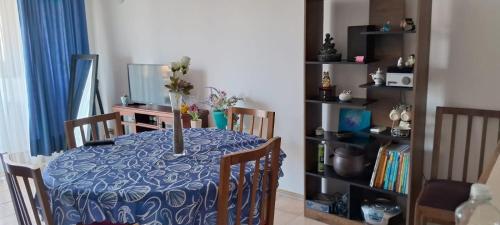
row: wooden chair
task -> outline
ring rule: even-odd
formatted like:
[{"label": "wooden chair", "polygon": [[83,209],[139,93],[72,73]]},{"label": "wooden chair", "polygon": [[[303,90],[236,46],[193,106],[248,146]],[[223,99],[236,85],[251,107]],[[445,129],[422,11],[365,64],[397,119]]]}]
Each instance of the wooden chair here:
[{"label": "wooden chair", "polygon": [[[17,219],[20,225],[30,225],[34,224],[41,225],[42,223],[46,225],[54,225],[51,209],[50,208],[49,199],[43,182],[40,168],[35,168],[18,164],[10,160],[10,155],[6,154],[0,154],[6,179],[14,207]],[[19,180],[20,177],[23,181],[28,200],[30,207],[29,211],[25,200],[23,196],[23,192]],[[34,189],[31,188],[30,179],[34,182]],[[41,209],[40,214],[37,208],[36,201]],[[34,218],[35,223],[31,223],[33,218]]]},{"label": "wooden chair", "polygon": [[[249,133],[253,135],[255,126],[256,125],[259,132],[258,136],[259,136],[268,140],[272,138],[274,134],[274,128],[275,112],[262,110],[245,108],[235,107],[230,107],[228,113],[228,129],[233,131],[236,127],[234,125],[234,115],[238,116],[239,124],[240,124],[239,128],[239,132],[243,132],[244,116],[247,115],[252,117],[251,126]],[[267,119],[267,129],[264,137],[263,135],[264,119]],[[261,121],[256,124],[256,118]]]},{"label": "wooden chair", "polygon": [[[443,107],[437,107],[435,125],[433,150],[432,154],[431,177],[424,186],[417,199],[415,210],[415,225],[425,224],[428,222],[444,224],[454,224],[455,220],[454,213],[455,209],[462,203],[468,200],[471,184],[467,182],[470,166],[469,158],[471,151],[471,137],[473,121],[474,118],[482,118],[482,130],[480,138],[480,146],[478,151],[473,151],[474,154],[479,154],[478,174],[472,178],[472,182],[486,182],[500,153],[500,145],[498,145],[493,156],[484,168],[486,139],[487,135],[489,118],[500,119],[500,111],[474,109]],[[440,159],[441,147],[441,136],[443,125],[443,119],[445,115],[451,115],[451,136],[449,146],[447,171],[445,179],[438,179],[438,172],[439,164],[447,162],[443,159]],[[464,158],[461,165],[454,165],[453,160],[456,154],[455,147],[458,116],[465,116],[467,120]],[[459,171],[461,174],[459,181],[453,180],[453,171]],[[499,130],[495,137],[497,142],[500,138],[500,125]]]},{"label": "wooden chair", "polygon": [[73,120],[65,121],[65,130],[67,143],[69,149],[76,147],[75,134],[74,129],[79,126],[81,136],[84,143],[88,140],[85,138],[84,125],[90,125],[92,134],[91,135],[92,141],[95,141],[99,139],[98,130],[98,123],[102,122],[104,129],[105,138],[110,139],[111,135],[108,128],[107,121],[111,121],[114,120],[116,129],[115,130],[115,135],[118,136],[123,135],[123,129],[121,125],[121,118],[119,112],[114,112],[116,113],[112,113],[100,115],[84,118]]},{"label": "wooden chair", "polygon": [[[245,178],[245,167],[247,163],[254,162],[255,168],[251,178],[252,182],[250,193],[250,208],[248,212],[254,212],[256,207],[260,213],[260,225],[272,225],[274,221],[274,214],[276,195],[276,191],[278,184],[280,148],[281,138],[275,137],[270,140],[266,143],[258,148],[253,150],[245,151],[224,155],[220,164],[220,177],[218,201],[218,225],[224,225],[228,224],[228,205],[230,194],[231,166],[239,164],[239,173],[236,190],[237,188],[236,221],[236,225],[240,225],[241,223],[244,182]],[[262,196],[259,207],[256,204],[256,197],[260,175],[262,179],[261,185],[262,191]],[[253,215],[247,215],[249,219],[247,225],[253,225]],[[263,162],[263,170],[258,169]]]}]

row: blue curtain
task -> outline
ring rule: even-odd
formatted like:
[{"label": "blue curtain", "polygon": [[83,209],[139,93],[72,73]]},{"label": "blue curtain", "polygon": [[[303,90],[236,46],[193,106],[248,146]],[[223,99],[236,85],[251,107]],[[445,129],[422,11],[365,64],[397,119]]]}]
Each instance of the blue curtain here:
[{"label": "blue curtain", "polygon": [[47,155],[65,148],[64,122],[67,118],[67,105],[71,54],[89,54],[89,49],[84,0],[18,0],[18,6],[25,57],[29,113],[30,146],[32,155]]}]

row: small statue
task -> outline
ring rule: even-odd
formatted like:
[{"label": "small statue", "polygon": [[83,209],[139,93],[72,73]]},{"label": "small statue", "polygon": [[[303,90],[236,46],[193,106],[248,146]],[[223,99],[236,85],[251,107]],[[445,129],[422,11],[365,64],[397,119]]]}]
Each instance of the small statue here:
[{"label": "small statue", "polygon": [[341,59],[341,54],[336,52],[338,51],[335,48],[335,43],[333,42],[334,38],[328,33],[325,35],[325,39],[320,50],[320,52],[318,56],[318,60],[321,61],[340,61]]},{"label": "small statue", "polygon": [[415,31],[416,27],[414,22],[412,18],[404,18],[406,19],[402,20],[401,19],[400,26],[403,31],[410,32]]},{"label": "small statue", "polygon": [[381,29],[381,31],[386,32],[392,31],[391,30],[391,22],[389,21],[387,21],[383,26]]},{"label": "small statue", "polygon": [[330,88],[332,86],[331,82],[330,73],[328,71],[324,71],[322,77],[322,87],[325,88]]},{"label": "small statue", "polygon": [[398,68],[402,68],[404,66],[403,61],[403,57],[401,57],[398,59],[397,66]]},{"label": "small statue", "polygon": [[413,68],[415,63],[415,55],[413,54],[411,54],[408,58],[405,63],[405,66],[408,67]]}]

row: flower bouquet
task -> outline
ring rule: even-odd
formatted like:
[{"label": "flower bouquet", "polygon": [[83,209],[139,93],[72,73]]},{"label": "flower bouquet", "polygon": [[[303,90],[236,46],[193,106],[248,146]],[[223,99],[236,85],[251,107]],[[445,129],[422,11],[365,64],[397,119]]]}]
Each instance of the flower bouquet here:
[{"label": "flower bouquet", "polygon": [[234,96],[228,97],[226,92],[213,87],[209,87],[210,93],[208,100],[208,104],[211,108],[213,117],[216,124],[217,128],[221,129],[225,129],[227,125],[227,109],[233,106],[239,101],[244,99]]}]

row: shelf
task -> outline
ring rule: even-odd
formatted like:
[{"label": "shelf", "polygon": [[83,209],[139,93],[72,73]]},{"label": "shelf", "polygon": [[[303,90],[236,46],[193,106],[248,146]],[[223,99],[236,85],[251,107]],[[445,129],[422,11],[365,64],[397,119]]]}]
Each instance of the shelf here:
[{"label": "shelf", "polygon": [[402,197],[407,197],[407,195],[405,194],[395,192],[387,190],[371,187],[370,186],[370,179],[371,177],[364,176],[353,178],[346,178],[342,177],[339,175],[334,171],[332,166],[325,165],[325,172],[321,173],[316,171],[306,171],[306,175],[312,176],[329,179],[333,179],[333,180],[342,182],[358,187],[385,194]]},{"label": "shelf", "polygon": [[346,218],[333,214],[326,213],[318,211],[305,207],[304,211],[304,215],[309,218],[312,218],[319,221],[323,222],[327,224],[342,224],[359,225],[363,225],[364,223],[360,221],[350,220]]},{"label": "shelf", "polygon": [[360,132],[366,135],[368,135],[377,138],[389,140],[396,141],[400,143],[410,144],[410,137],[395,137],[391,135],[391,130],[392,129],[388,128],[386,130],[380,133],[372,133],[368,131],[364,132]]},{"label": "shelf", "polygon": [[338,144],[343,144],[354,147],[363,149],[367,146],[374,143],[374,139],[369,137],[370,136],[363,135],[359,135],[355,134],[351,137],[345,138],[339,138],[336,136],[336,132],[325,131],[323,136],[310,135],[306,136],[306,139],[310,140],[319,141],[324,141],[329,143]]},{"label": "shelf", "polygon": [[122,125],[130,126],[134,126],[137,124],[134,122],[126,121],[122,121]]},{"label": "shelf", "polygon": [[349,101],[345,101],[345,102],[339,100],[338,97],[335,97],[335,99],[325,101],[320,99],[319,97],[311,97],[313,98],[308,98],[307,97],[306,102],[311,103],[330,104],[334,104],[350,106],[354,106],[363,107],[373,103],[377,100],[358,98],[354,98]]},{"label": "shelf", "polygon": [[305,64],[316,65],[333,64],[344,64],[361,65],[367,65],[367,63],[360,63],[353,61],[349,61],[345,59],[344,60],[338,61],[329,62],[317,61],[306,61]]},{"label": "shelf", "polygon": [[141,127],[153,129],[158,129],[158,126],[157,125],[142,123],[136,123],[135,125],[139,127]]},{"label": "shelf", "polygon": [[414,34],[417,32],[415,31],[390,31],[386,32],[382,31],[368,31],[366,32],[361,32],[362,35],[399,35],[410,34]]},{"label": "shelf", "polygon": [[408,91],[412,91],[413,89],[413,87],[400,87],[392,86],[380,85],[376,85],[373,82],[369,83],[363,84],[358,86],[362,88],[373,89],[384,89],[393,90]]}]

